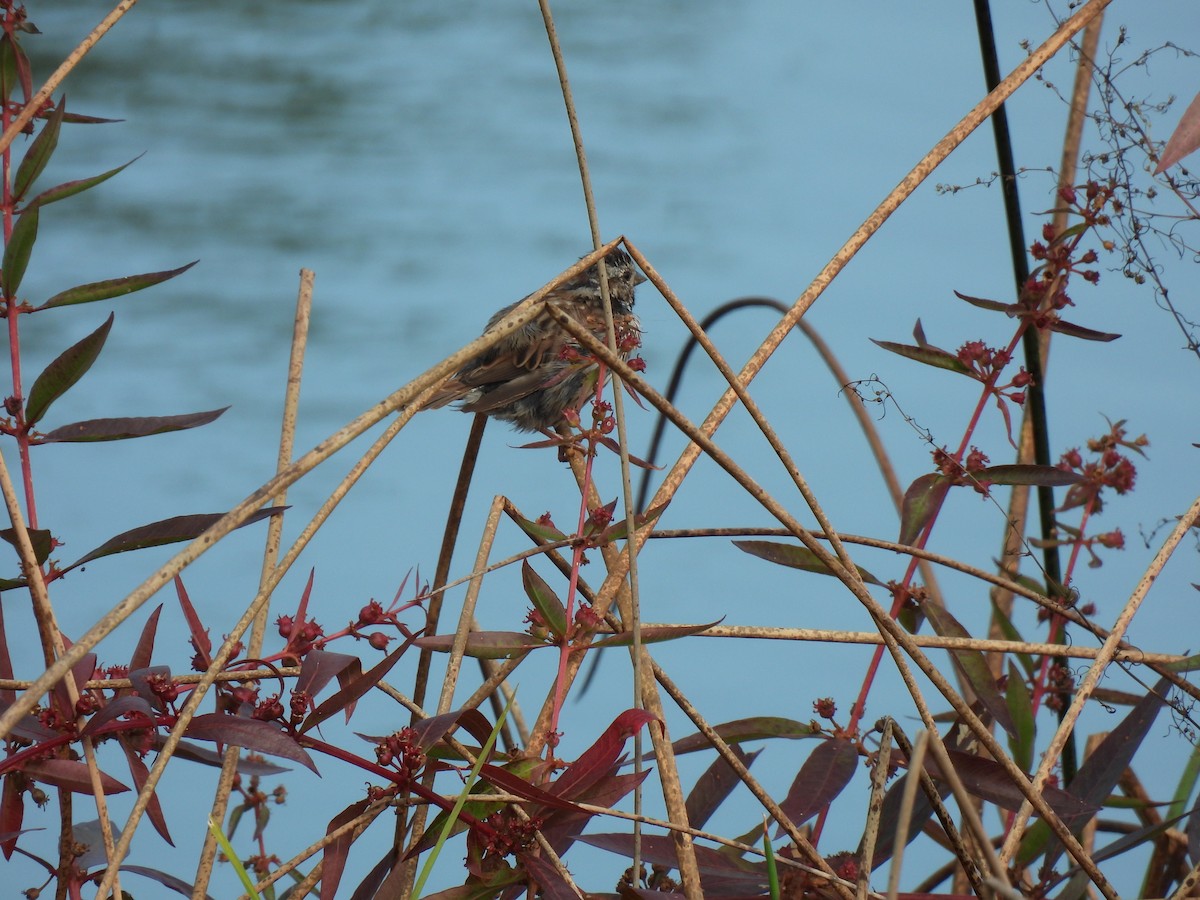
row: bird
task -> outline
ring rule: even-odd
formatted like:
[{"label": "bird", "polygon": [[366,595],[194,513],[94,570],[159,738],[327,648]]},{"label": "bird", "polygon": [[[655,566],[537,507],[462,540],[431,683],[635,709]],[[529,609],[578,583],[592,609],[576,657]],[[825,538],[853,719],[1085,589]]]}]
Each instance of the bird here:
[{"label": "bird", "polygon": [[[600,366],[546,310],[542,314],[469,361],[443,383],[422,408],[439,408],[455,402],[462,412],[480,413],[513,425],[518,431],[547,433],[562,422],[566,409],[578,410],[595,391]],[[625,251],[614,248],[604,259],[618,348],[623,360],[640,341],[640,325],[633,311],[636,286],[646,280]],[[547,293],[545,303],[564,312],[605,342],[607,332],[598,269],[591,267]],[[523,300],[500,309],[489,320],[483,333],[487,334]]]}]

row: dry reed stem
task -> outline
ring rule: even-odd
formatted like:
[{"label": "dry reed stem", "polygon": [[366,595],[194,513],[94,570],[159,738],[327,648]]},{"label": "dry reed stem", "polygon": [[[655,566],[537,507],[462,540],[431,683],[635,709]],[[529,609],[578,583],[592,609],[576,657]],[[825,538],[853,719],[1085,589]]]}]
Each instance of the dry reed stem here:
[{"label": "dry reed stem", "polygon": [[[310,320],[315,273],[308,269],[301,269],[285,392],[276,473],[286,468],[293,455],[299,398]],[[227,747],[210,811],[210,820],[219,823],[224,822],[242,748],[232,745]],[[259,585],[259,591],[269,591],[269,583],[278,561],[284,517],[283,513],[271,517],[268,526]],[[204,900],[211,877],[217,850],[216,838],[211,829],[205,829],[192,895],[195,900]],[[269,604],[265,602],[253,624],[247,654],[251,658],[260,658],[268,617]],[[286,488],[268,501],[275,506],[286,505]]]},{"label": "dry reed stem", "polygon": [[859,876],[857,886],[856,900],[866,900],[873,866],[874,852],[879,829],[883,802],[889,773],[892,744],[893,722],[889,718],[884,724],[878,754],[871,772],[871,790],[859,857]]},{"label": "dry reed stem", "polygon": [[[597,250],[602,244],[601,233],[584,143],[565,63],[548,0],[538,1],[559,81],[576,156],[593,245]],[[641,708],[647,690],[653,692],[653,685],[645,677],[641,650],[640,601],[636,546],[628,542],[628,601],[623,614],[633,635],[632,660],[635,687],[633,701],[634,708]],[[626,534],[633,535],[635,531],[635,510],[623,393],[620,378],[614,374],[612,378],[612,400],[617,433],[626,527]],[[681,836],[675,841],[683,890],[689,900],[701,900],[702,892],[697,861],[689,838]],[[606,269],[603,265],[597,267],[608,347],[617,353],[616,334]],[[640,829],[635,825],[632,866],[632,883],[635,888],[641,883],[641,862]],[[642,754],[641,729],[633,734],[635,773],[640,774]],[[632,794],[635,812],[641,812],[641,784],[637,783]],[[664,784],[664,790],[675,791]],[[662,722],[663,735],[667,726]]]},{"label": "dry reed stem", "polygon": [[908,841],[908,835],[915,803],[916,792],[921,780],[919,776],[924,774],[924,762],[930,733],[923,728],[918,734],[908,761],[910,777],[906,778],[892,844],[893,849],[888,881],[887,900],[896,900],[904,856]]},{"label": "dry reed stem", "polygon": [[[919,760],[921,764],[919,768],[912,762],[919,757],[904,731],[893,720],[893,735],[897,743],[910,761],[908,767],[910,776],[915,772],[919,784],[939,821],[955,859],[947,864],[946,868],[952,870],[961,868],[977,895],[983,895],[983,883],[977,862],[968,850],[951,814],[943,802],[940,792],[925,768],[924,759],[928,752],[928,742],[941,740],[939,733],[922,729],[920,735],[925,737],[925,746]],[[899,863],[894,856],[893,867]]]},{"label": "dry reed stem", "polygon": [[[733,638],[875,645],[883,643],[882,637],[876,632],[863,632],[759,626],[733,626],[717,625],[691,636],[701,638]],[[1054,655],[1080,659],[1096,659],[1103,649],[1038,642],[949,637],[913,634],[912,638],[915,645],[920,647],[953,650],[976,650],[999,653],[1026,653],[1032,655]],[[1115,661],[1143,664],[1169,665],[1177,664],[1191,657],[1170,654],[1150,653],[1132,649],[1118,651]],[[681,623],[649,623],[644,627],[664,627]]]},{"label": "dry reed stem", "polygon": [[[1200,498],[1197,498],[1175,527],[1151,562],[1119,615],[1094,664],[1090,667],[1076,689],[1075,697],[1060,721],[1060,725],[1045,751],[1033,781],[1033,786],[1038,792],[1042,788],[1081,712],[1116,653],[1122,637],[1155,580],[1184,537],[1200,518]],[[1032,810],[1028,803],[1023,803],[1012,824],[1001,851],[1001,859],[1007,864],[1015,854]]]},{"label": "dry reed stem", "polygon": [[[639,377],[588,332],[574,322],[559,318],[559,323],[583,346],[611,367],[620,370],[639,393],[691,439],[693,444],[729,473],[742,487],[811,551],[823,565],[833,572],[866,608],[880,629],[898,670],[913,698],[926,728],[936,732],[936,726],[902,653],[901,648],[931,681],[1039,813],[1067,850],[1109,900],[1117,900],[1110,884],[1024,773],[1015,764],[981,720],[938,670],[912,641],[910,636],[865,589],[856,572],[848,571],[785,509],[752,479],[723,451],[714,444],[710,436],[700,431],[663,397]],[[611,574],[598,596],[602,598],[612,579]],[[643,537],[639,532],[633,540]]]},{"label": "dry reed stem", "polygon": [[820,874],[830,879],[833,889],[845,900],[852,900],[853,895],[846,884],[842,883],[822,856],[770,795],[750,772],[724,739],[707,722],[705,718],[657,663],[652,663],[655,678],[679,708],[705,736],[713,747],[771,816],[785,831],[796,847],[818,870]]},{"label": "dry reed stem", "polygon": [[521,328],[541,314],[541,304],[552,289],[591,266],[618,242],[614,241],[600,252],[589,254],[542,288],[532,294],[491,330],[462,348],[364,412],[313,448],[236,505],[202,535],[190,543],[97,621],[86,633],[33,683],[0,717],[0,738],[6,736],[21,716],[27,714],[53,684],[57,683],[70,668],[176,575],[240,525],[272,496],[289,486],[388,415],[432,392],[441,381],[468,360]]},{"label": "dry reed stem", "polygon": [[138,0],[122,0],[114,8],[80,43],[65,59],[43,85],[25,105],[0,137],[0,154],[8,149],[15,139],[32,120],[53,92],[91,49],[135,4]]}]

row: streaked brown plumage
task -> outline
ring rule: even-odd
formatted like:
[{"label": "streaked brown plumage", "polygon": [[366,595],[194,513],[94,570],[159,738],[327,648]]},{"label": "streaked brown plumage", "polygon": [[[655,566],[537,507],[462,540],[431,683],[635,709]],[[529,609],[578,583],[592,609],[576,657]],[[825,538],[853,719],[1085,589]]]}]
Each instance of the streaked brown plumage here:
[{"label": "streaked brown plumage", "polygon": [[[462,411],[480,413],[511,423],[520,431],[547,431],[559,423],[566,409],[579,409],[595,391],[599,367],[548,314],[543,314],[462,366],[424,406],[435,409],[456,401]],[[601,340],[606,340],[606,326],[597,270],[593,267],[559,286],[545,300],[583,324]],[[618,343],[623,335],[640,336],[639,322],[633,312],[635,287],[644,280],[627,253],[618,249],[608,253],[605,263]],[[517,302],[498,311],[488,322],[485,334],[516,306]],[[628,341],[622,355],[628,355]]]}]

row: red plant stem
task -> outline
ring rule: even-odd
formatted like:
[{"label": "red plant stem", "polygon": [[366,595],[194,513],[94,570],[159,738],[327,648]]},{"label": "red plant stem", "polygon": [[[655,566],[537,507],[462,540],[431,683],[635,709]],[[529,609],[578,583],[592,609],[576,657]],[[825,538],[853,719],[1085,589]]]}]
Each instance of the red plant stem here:
[{"label": "red plant stem", "polygon": [[[960,465],[988,401],[993,396],[1003,368],[996,368],[984,382],[980,396],[953,460]],[[852,707],[847,732],[854,733],[866,710],[866,703],[886,647],[880,644],[875,649],[857,697]],[[892,618],[896,617],[902,609],[905,595],[917,568],[917,558],[911,557],[902,581],[902,591],[898,592],[889,613]],[[1005,351],[1010,360],[1028,325],[1028,319],[1022,319]],[[931,534],[936,520],[936,515],[922,531],[915,545],[919,549],[924,549]]]},{"label": "red plant stem", "polygon": [[[570,637],[574,616],[574,604],[578,587],[579,571],[581,567],[584,549],[582,541],[575,543],[572,554],[572,564],[565,607],[566,633],[559,640],[559,659],[550,729],[552,733],[557,733],[559,716],[564,698],[562,691],[565,684],[568,663],[572,650]],[[592,480],[595,451],[594,434],[588,430],[584,478],[581,488],[581,501],[575,537],[582,538],[589,514],[587,499]],[[597,360],[598,373],[594,403],[601,403],[607,373],[606,366]],[[553,741],[546,744],[548,753],[553,753]]]}]

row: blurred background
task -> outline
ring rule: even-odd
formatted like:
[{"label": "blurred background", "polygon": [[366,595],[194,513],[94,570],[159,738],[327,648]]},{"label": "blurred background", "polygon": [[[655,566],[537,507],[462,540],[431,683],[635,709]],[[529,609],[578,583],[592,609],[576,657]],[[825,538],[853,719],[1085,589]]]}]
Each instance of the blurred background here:
[{"label": "blurred background", "polygon": [[[125,443],[40,447],[33,458],[41,522],[66,543],[57,558],[70,562],[120,531],[173,515],[227,510],[272,475],[299,268],[318,275],[296,450],[302,452],[478,334],[493,310],[535,290],[591,248],[586,215],[559,86],[534,2],[180,3],[138,5],[64,83],[68,111],[124,120],[121,124],[67,127],[41,186],[93,175],[143,155],[115,180],[46,209],[23,291],[32,302],[78,283],[201,262],[183,277],[130,298],[39,314],[22,322],[26,380],[115,309],[117,320],[99,363],[52,411],[49,426],[108,415],[164,415],[233,405],[213,426]],[[734,297],[759,293],[791,302],[909,168],[986,93],[970,5],[730,3],[667,1],[555,4],[606,238],[627,234],[697,316]],[[973,384],[887,354],[868,338],[907,342],[919,317],[931,342],[952,350],[967,340],[1007,343],[1011,322],[956,301],[952,292],[1008,300],[1012,278],[998,186],[940,193],[935,185],[970,185],[996,171],[990,126],[958,149],[855,259],[809,314],[854,379],[881,378],[902,409],[939,444],[957,445],[976,398]],[[1055,338],[1047,384],[1054,454],[1106,432],[1105,416],[1152,440],[1134,494],[1108,506],[1098,528],[1123,527],[1129,546],[1075,583],[1110,625],[1165,533],[1142,540],[1195,497],[1195,358],[1150,291],[1106,270],[1098,288],[1077,284],[1074,322],[1124,336],[1108,346]],[[271,617],[292,611],[310,569],[316,574],[310,613],[333,631],[373,597],[387,604],[410,572],[430,578],[470,418],[446,409],[417,417],[351,494],[277,592]],[[866,614],[833,582],[757,562],[717,540],[651,543],[639,564],[646,620],[870,629]],[[898,520],[838,385],[800,334],[791,336],[752,387],[839,530],[895,538]],[[654,654],[713,722],[769,713],[808,721],[816,698],[833,697],[846,718],[871,649],[692,639]],[[491,496],[504,493],[531,518],[549,510],[561,525],[574,521],[578,490],[553,451],[514,449],[527,439],[493,423],[487,432],[453,575],[466,574]],[[1009,103],[1028,236],[1038,237],[1053,191],[1073,67],[1064,53]],[[183,576],[217,640],[255,593],[264,531],[262,525],[240,531]],[[267,847],[285,858],[323,833],[325,818],[362,795],[359,774],[319,760],[324,776],[286,775],[290,798],[268,828]],[[167,547],[98,561],[53,587],[63,629],[77,636],[174,553]],[[1140,647],[1166,652],[1194,651],[1195,544],[1188,544],[1157,585],[1129,635]],[[701,461],[661,522],[665,528],[772,524],[716,465]],[[1100,43],[1104,59],[1127,24],[1126,64],[1169,39],[1200,46],[1190,3],[1113,4]],[[964,491],[952,496],[929,547],[988,569],[1001,548],[1003,509]],[[110,8],[94,0],[27,4],[42,34],[23,37],[39,84]],[[626,662],[612,655],[593,690],[568,705],[561,756],[574,758],[631,699]],[[1164,141],[1200,82],[1196,59],[1169,50],[1125,75],[1128,98],[1183,99],[1150,125]],[[166,809],[178,851],[143,827],[130,860],[191,879],[209,802]],[[650,285],[638,297],[649,380],[663,387],[686,332]],[[798,513],[803,505],[747,416],[734,412],[717,441]],[[1045,4],[1007,2],[993,8],[1004,73],[1056,28]],[[292,489],[285,539],[294,536],[367,444],[368,435]],[[930,469],[927,445],[891,404],[874,411],[905,484]],[[491,581],[478,613],[486,628],[519,630],[527,605],[515,570]],[[721,321],[712,336],[738,368],[776,319],[760,310]],[[972,633],[982,632],[989,606],[981,585],[941,573],[948,603]],[[773,742],[756,768],[781,797],[811,744]],[[678,404],[698,421],[723,390],[721,376],[701,363],[688,376]],[[577,846],[571,866],[589,889],[610,890],[626,861]],[[912,706],[886,663],[866,721],[889,713],[916,731]],[[164,594],[157,655],[180,662],[192,655],[173,594]],[[822,850],[853,849],[863,817],[848,795],[827,824]],[[351,853],[347,884],[385,853],[391,827],[380,822]],[[553,674],[550,655],[521,669],[519,695],[533,715]],[[408,715],[374,700],[360,709],[353,730],[380,734],[406,723]],[[1002,421],[991,408],[975,442],[997,463],[1011,459]],[[150,607],[100,647],[104,664],[125,662]],[[711,826],[731,836],[758,822],[756,806],[733,801]],[[1164,248],[1164,278],[1184,303],[1195,265]],[[4,596],[8,634],[32,634],[24,595]],[[163,795],[216,774],[182,762],[169,769]],[[1184,760],[1192,748],[1160,718],[1162,759]],[[654,414],[629,407],[633,453],[644,451]],[[863,552],[860,562],[884,580],[902,574],[902,559]],[[447,851],[436,887],[461,881],[460,844]],[[19,676],[41,670],[35,647],[14,647]],[[615,457],[598,474],[602,497],[620,494]],[[13,859],[10,878],[24,887],[42,879],[30,862]],[[503,528],[496,558],[527,546],[515,528]],[[1084,730],[1103,730],[1120,719],[1097,707]],[[223,866],[211,893],[232,896],[233,878]],[[1027,638],[1041,636],[1028,608],[1016,616]],[[712,760],[685,758],[685,786]],[[660,461],[669,466],[685,443],[671,435]],[[407,659],[388,680],[411,683]],[[671,709],[674,737],[692,729]],[[1174,789],[1164,763],[1160,795]],[[251,853],[246,829],[234,845]]]}]

